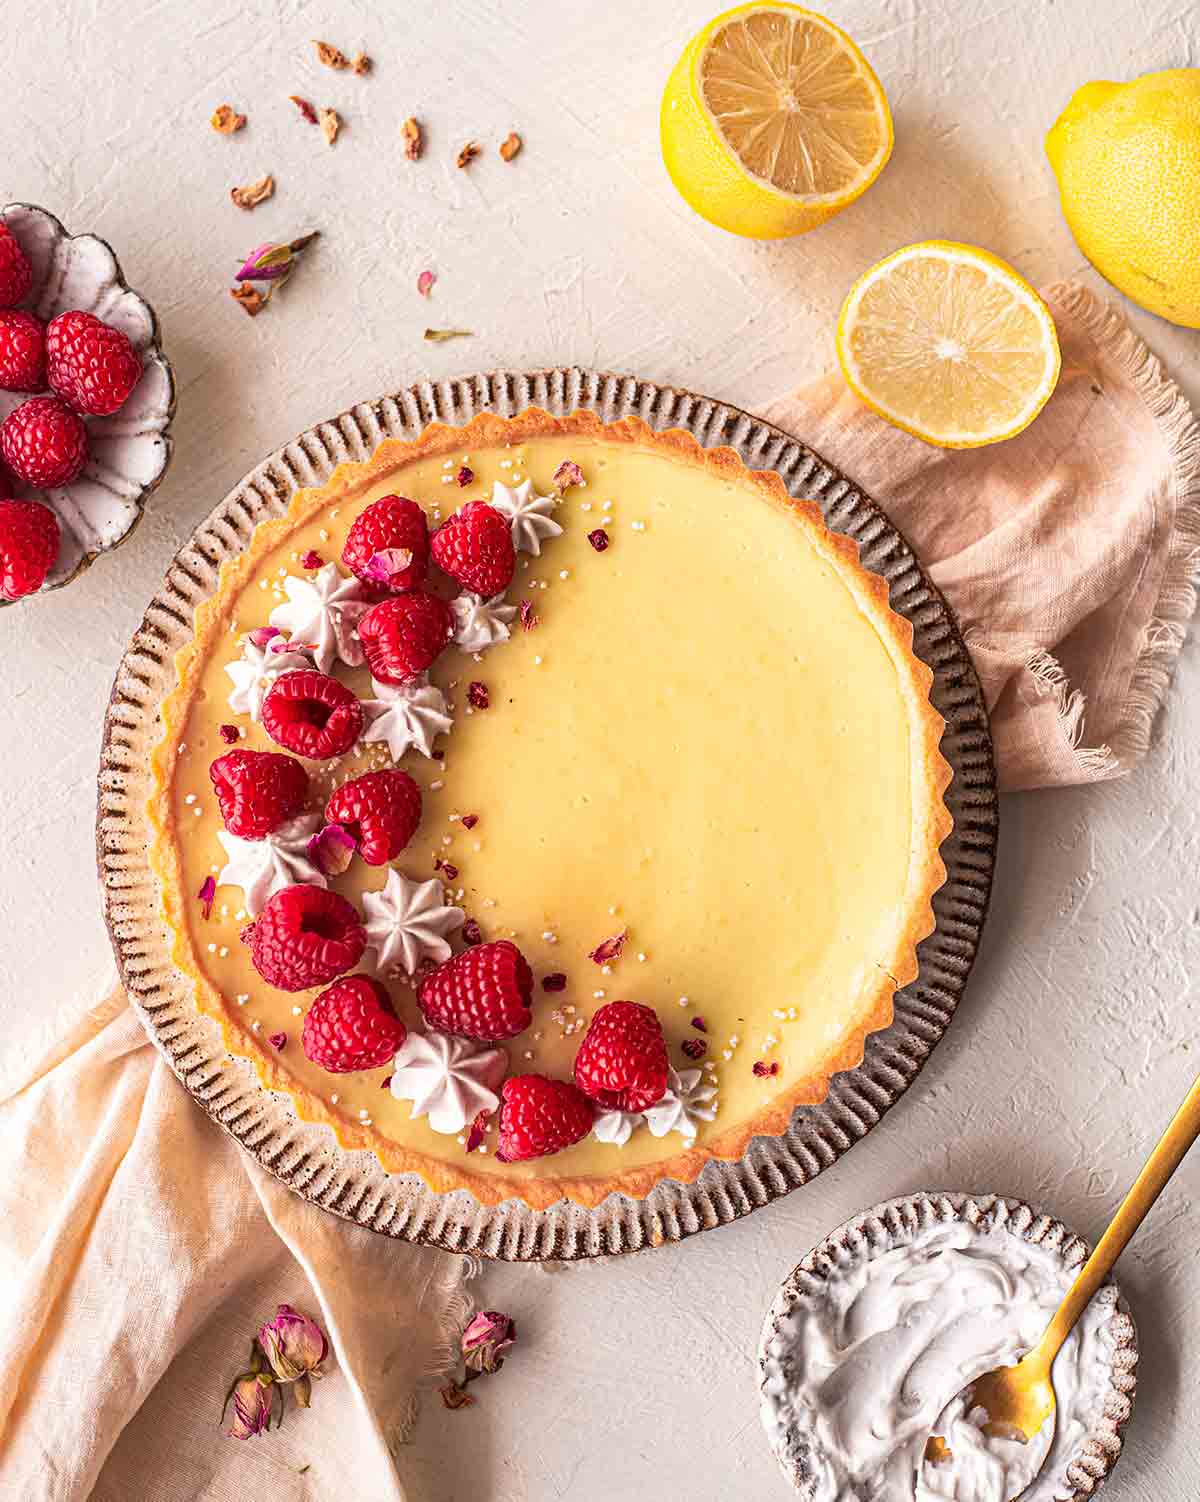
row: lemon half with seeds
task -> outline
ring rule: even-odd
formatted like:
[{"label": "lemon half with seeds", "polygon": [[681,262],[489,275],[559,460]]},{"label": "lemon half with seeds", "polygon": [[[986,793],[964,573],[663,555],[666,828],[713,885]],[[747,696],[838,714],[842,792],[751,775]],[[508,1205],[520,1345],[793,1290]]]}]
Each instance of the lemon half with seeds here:
[{"label": "lemon half with seeds", "polygon": [[837,328],[837,354],[847,381],[858,397],[882,418],[933,445],[950,448],[976,447],[1016,435],[1034,420],[1055,388],[1061,364],[1056,328],[1046,304],[1011,266],[981,248],[944,241],[927,241],[899,250],[867,271],[855,284],[844,302]]},{"label": "lemon half with seeds", "polygon": [[893,128],[887,98],[874,72],[852,40],[824,17],[794,4],[751,2],[717,16],[689,42],[667,83],[661,109],[661,141],[665,165],[680,194],[699,215],[724,229],[751,238],[780,238],[813,229],[859,197],[881,172],[892,150]]}]

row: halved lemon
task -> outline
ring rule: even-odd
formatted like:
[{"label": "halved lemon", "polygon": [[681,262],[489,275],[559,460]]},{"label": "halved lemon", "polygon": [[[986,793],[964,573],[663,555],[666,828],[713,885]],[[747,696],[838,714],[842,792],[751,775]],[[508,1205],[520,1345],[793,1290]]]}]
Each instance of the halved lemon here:
[{"label": "halved lemon", "polygon": [[751,238],[780,238],[813,229],[859,197],[881,172],[893,148],[893,127],[886,95],[871,67],[850,38],[824,17],[794,4],[750,2],[719,15],[690,40],[667,83],[661,108],[661,141],[665,165],[680,194],[697,213],[722,228]]},{"label": "halved lemon", "polygon": [[931,444],[949,448],[977,447],[1016,435],[1034,420],[1055,388],[1061,364],[1056,328],[1046,304],[1011,266],[981,248],[944,241],[927,241],[901,249],[871,268],[853,285],[840,314],[836,339],[838,357],[850,388],[879,416]]}]

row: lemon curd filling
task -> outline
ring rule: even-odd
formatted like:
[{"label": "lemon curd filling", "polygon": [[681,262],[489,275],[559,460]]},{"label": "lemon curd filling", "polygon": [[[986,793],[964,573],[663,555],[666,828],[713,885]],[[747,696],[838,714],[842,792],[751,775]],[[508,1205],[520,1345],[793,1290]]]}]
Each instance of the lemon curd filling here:
[{"label": "lemon curd filling", "polygon": [[[394,1144],[425,1160],[441,1188],[456,1177],[599,1182],[738,1140],[764,1111],[824,1096],[830,1070],[858,1062],[864,1033],[889,1021],[894,984],[912,977],[912,943],[929,929],[930,864],[947,825],[939,791],[927,794],[928,703],[915,704],[901,651],[847,569],[787,507],[767,499],[741,474],[585,431],[481,448],[455,447],[376,471],[287,529],[251,570],[225,581],[209,651],[196,660],[163,790],[162,822],[173,831],[179,958],[223,1017],[231,1048],[268,1059],[270,1082],[395,1168]],[[564,458],[580,464],[586,483],[567,488],[553,515],[563,529],[536,557],[520,552],[508,602],[528,602],[510,637],[475,657],[452,646],[430,673],[451,702],[454,723],[439,760],[408,752],[399,763],[418,780],[425,802],[418,832],[393,865],[422,882],[438,874],[487,939],[513,938],[535,972],[532,1027],[506,1044],[511,1070],[567,1078],[590,1015],[607,1000],[634,999],[657,1009],[675,1069],[699,1068],[718,1091],[716,1116],[690,1141],[636,1130],[623,1147],[589,1137],[558,1155],[510,1166],[496,1161],[494,1125],[468,1161],[464,1138],[436,1133],[384,1087],[389,1069],[336,1077],[306,1060],[299,1044],[303,1015],[316,993],[283,994],[260,979],[239,936],[248,921],[239,887],[219,886],[209,919],[193,896],[225,863],[208,766],[228,748],[219,727],[236,721],[244,748],[276,750],[261,726],[230,712],[227,671],[245,633],[264,624],[308,550],[336,562],[352,520],[376,497],[400,492],[423,505],[433,526],[464,503],[526,478],[544,495]],[[308,764],[314,809],[347,777],[391,763],[386,745],[361,745],[337,761]],[[363,890],[382,888],[389,869],[355,861],[329,884],[358,904]],[[398,1011],[409,1027],[423,1027],[409,987],[387,982]],[[601,942],[623,933],[626,942],[608,965],[589,958]],[[335,670],[362,698],[371,696],[365,668]],[[470,706],[470,683],[486,685],[488,708]],[[544,991],[545,975],[566,975],[564,989]],[[454,478],[465,464],[474,478],[463,488]]]}]

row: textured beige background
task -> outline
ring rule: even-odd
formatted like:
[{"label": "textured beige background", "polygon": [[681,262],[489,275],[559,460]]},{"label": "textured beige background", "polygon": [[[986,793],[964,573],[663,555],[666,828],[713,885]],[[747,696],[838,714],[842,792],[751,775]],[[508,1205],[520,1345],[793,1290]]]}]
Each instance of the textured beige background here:
[{"label": "textured beige background", "polygon": [[[249,466],[291,434],[355,401],[427,374],[576,361],[686,383],[751,408],[830,364],[835,310],[855,273],[897,245],[936,234],[976,241],[1012,259],[1034,282],[1090,273],[1063,226],[1040,139],[1077,82],[1200,61],[1200,18],[1184,0],[1024,0],[1021,4],[830,0],[829,11],[865,48],[893,100],[898,144],[890,166],[865,201],[810,238],[774,246],[741,243],[693,218],[667,183],[655,144],[658,92],[678,49],[717,0],[406,0],[406,4],[39,0],[0,8],[0,200],[29,199],[112,241],[131,280],[157,308],[181,387],[175,465],[134,540],[69,590],[0,615],[5,742],[0,772],[4,867],[0,882],[0,1063],[53,1033],[69,999],[98,985],[109,963],[96,905],[91,828],[99,723],[113,668],[174,548]],[[1190,978],[1200,964],[1197,790],[1200,785],[1200,654],[1189,643],[1154,753],[1134,780],[1073,792],[1010,797],[1003,806],[1001,867],[985,950],[960,1018],[931,1065],[882,1129],[814,1186],[734,1227],[618,1264],[560,1271],[488,1269],[481,1296],[518,1318],[523,1347],[468,1413],[428,1407],[403,1468],[419,1502],[787,1496],[758,1428],[752,1356],[760,1319],[777,1283],[814,1239],[862,1205],[913,1188],[1003,1189],[1039,1202],[1093,1235],[1197,1068],[1200,1003]],[[1186,1166],[1123,1269],[1145,1342],[1138,1410],[1111,1498],[1190,1502],[1199,1491],[1200,1157]],[[228,275],[250,245],[317,226],[325,239],[271,311],[253,323],[224,294]],[[1136,324],[1194,397],[1200,394],[1200,337],[1137,314]],[[320,70],[307,43],[314,35],[374,54],[378,71],[365,81]],[[290,92],[339,107],[347,125],[333,151],[293,113]],[[278,179],[276,199],[248,216],[228,204],[228,188],[269,171]],[[401,159],[398,123],[412,112],[427,122],[428,157],[415,168]],[[216,137],[206,120],[226,100],[251,116],[239,137]],[[475,328],[473,340],[434,348],[419,337],[427,322]],[[525,154],[506,168],[494,146],[513,127],[526,137]],[[452,156],[472,136],[488,148],[469,174],[455,171]],[[430,305],[413,288],[427,265],[440,276]],[[299,1419],[320,1443],[320,1407]]]}]

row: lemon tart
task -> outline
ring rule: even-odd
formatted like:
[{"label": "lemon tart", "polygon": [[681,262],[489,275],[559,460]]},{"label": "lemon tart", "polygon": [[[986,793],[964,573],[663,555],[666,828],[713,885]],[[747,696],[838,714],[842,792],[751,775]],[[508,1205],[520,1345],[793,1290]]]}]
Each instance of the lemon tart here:
[{"label": "lemon tart", "polygon": [[[895,990],[916,978],[916,944],[933,929],[932,897],[946,876],[937,850],[951,827],[930,672],[913,654],[911,626],[888,608],[886,584],[772,472],[749,471],[730,448],[704,449],[686,432],[532,410],[508,420],[485,413],[459,429],[433,424],[414,442],[384,441],[368,463],[341,465],[326,486],[297,492],[285,517],[262,524],[197,612],[153,760],[152,857],[179,968],[194,982],[197,1007],[220,1022],[227,1047],[347,1147],[372,1150],[389,1172],[416,1172],[434,1190],[467,1189],[484,1205],[516,1197],[539,1209],[565,1197],[592,1206],[614,1191],[641,1197],[663,1178],[692,1182],[710,1158],[738,1159],[753,1135],[784,1132],[795,1106],[823,1100],[832,1075],[860,1063],[867,1035],[890,1024]],[[639,1094],[595,1090],[578,1070],[584,1047],[611,1064],[593,1031],[624,1000],[661,1036],[667,1076]],[[580,1097],[572,1077],[590,1092],[570,1107],[569,1144],[548,1139],[528,1158],[505,1149],[505,1116],[529,1079]],[[310,905],[326,970],[272,970],[292,936],[285,907],[299,893]],[[503,1027],[472,1012],[484,973],[509,986]],[[361,550],[365,514],[394,521],[403,545]],[[250,826],[232,772],[267,768]],[[490,594],[464,583],[498,579],[491,529],[510,547],[510,583]],[[367,793],[390,779],[403,796],[375,820]],[[403,527],[432,528],[432,560]]]}]

